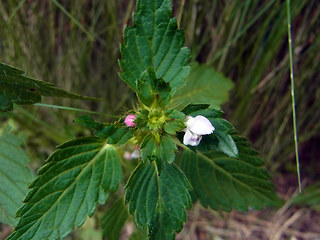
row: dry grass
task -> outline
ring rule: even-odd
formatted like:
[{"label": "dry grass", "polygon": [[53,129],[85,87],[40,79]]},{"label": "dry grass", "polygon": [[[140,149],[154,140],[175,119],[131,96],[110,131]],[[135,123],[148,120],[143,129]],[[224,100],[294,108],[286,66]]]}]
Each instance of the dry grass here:
[{"label": "dry grass", "polygon": [[[294,175],[283,177],[277,179],[279,188],[278,191],[281,198],[287,201],[280,209],[267,209],[260,211],[250,211],[246,213],[235,211],[229,213],[219,212],[215,212],[202,208],[198,203],[196,208],[189,213],[188,221],[184,229],[177,237],[178,240],[241,240],[320,240],[320,213],[307,207],[300,208],[291,204],[291,199],[299,193],[293,183],[296,178]],[[308,184],[305,181],[304,185]]]}]

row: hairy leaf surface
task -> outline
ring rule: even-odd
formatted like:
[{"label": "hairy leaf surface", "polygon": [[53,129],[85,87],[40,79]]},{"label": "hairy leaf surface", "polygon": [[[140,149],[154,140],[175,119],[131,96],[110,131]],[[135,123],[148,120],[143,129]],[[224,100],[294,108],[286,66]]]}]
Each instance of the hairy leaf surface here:
[{"label": "hairy leaf surface", "polygon": [[110,191],[115,191],[121,179],[122,174],[118,156],[115,148],[111,145],[106,144],[104,140],[94,137],[86,137],[72,140],[58,147],[59,149],[50,156],[46,165],[41,168],[38,173],[39,176],[30,185],[31,190],[25,199],[23,207],[17,212],[17,216],[21,218],[14,232],[8,239],[30,240],[31,239],[49,239],[47,240],[61,239],[67,236],[75,226],[81,226],[84,222],[87,216],[92,216],[96,207],[97,203],[103,204],[106,200]]},{"label": "hairy leaf surface", "polygon": [[241,211],[247,211],[249,207],[256,209],[261,209],[265,206],[278,206],[281,202],[275,194],[273,185],[270,181],[270,177],[265,169],[261,167],[262,161],[257,154],[243,138],[234,137],[234,139],[239,151],[239,158],[232,158],[220,152],[214,151],[208,151],[205,153],[188,150],[184,151],[181,161],[181,167],[187,176],[193,188],[193,196],[200,200],[203,206],[212,208],[213,210],[221,209],[225,211],[230,211],[234,208]]},{"label": "hairy leaf surface", "polygon": [[27,193],[27,186],[32,180],[34,176],[32,172],[28,167],[27,164],[29,161],[28,157],[21,147],[21,141],[17,137],[10,133],[4,132],[0,138],[0,182],[1,180],[0,189],[0,222],[2,223],[14,225],[17,221],[15,218],[15,214],[17,210],[21,207],[23,199]]},{"label": "hairy leaf surface", "polygon": [[177,91],[173,96],[170,103],[170,106],[177,106],[181,109],[191,103],[196,104],[209,104],[215,107],[219,107],[229,99],[229,95],[228,92],[233,88],[233,82],[228,78],[224,76],[220,73],[216,71],[211,67],[203,65],[196,63],[192,63],[191,68],[190,75],[186,79],[186,84]]},{"label": "hairy leaf surface", "polygon": [[133,27],[127,26],[124,32],[124,44],[120,46],[123,59],[119,61],[122,71],[120,75],[123,80],[136,92],[138,91],[136,82],[140,79],[141,74],[151,66],[154,67],[157,79],[162,78],[165,82],[169,83],[173,92],[177,90],[184,82],[184,78],[189,74],[189,67],[185,66],[189,59],[189,49],[184,47],[184,34],[182,30],[178,30],[177,25],[177,19],[171,18],[172,12],[171,0],[137,0],[136,12],[133,17]]},{"label": "hairy leaf surface", "polygon": [[175,233],[181,231],[182,228],[187,216],[186,211],[191,205],[191,199],[188,190],[190,187],[188,180],[177,166],[173,164],[171,165],[163,163],[160,175],[157,169],[157,165],[153,162],[151,163],[147,162],[141,162],[129,179],[126,188],[126,194],[125,199],[129,206],[129,212],[134,215],[135,222],[140,227],[148,227],[150,239],[174,239]]},{"label": "hairy leaf surface", "polygon": [[33,79],[25,76],[23,71],[9,66],[0,62],[0,111],[11,111],[13,108],[13,103],[18,104],[32,104],[41,102],[41,96],[61,97],[68,98],[97,100],[96,98],[92,98],[79,95],[71,93],[55,87],[50,83]]}]

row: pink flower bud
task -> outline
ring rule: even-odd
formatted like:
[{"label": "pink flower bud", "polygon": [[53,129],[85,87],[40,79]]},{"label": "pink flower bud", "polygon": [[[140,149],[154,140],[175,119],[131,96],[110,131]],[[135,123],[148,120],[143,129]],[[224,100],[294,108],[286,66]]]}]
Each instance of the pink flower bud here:
[{"label": "pink flower bud", "polygon": [[135,127],[136,125],[134,122],[134,121],[136,117],[136,115],[131,114],[127,116],[126,117],[124,121],[127,126],[131,127]]}]

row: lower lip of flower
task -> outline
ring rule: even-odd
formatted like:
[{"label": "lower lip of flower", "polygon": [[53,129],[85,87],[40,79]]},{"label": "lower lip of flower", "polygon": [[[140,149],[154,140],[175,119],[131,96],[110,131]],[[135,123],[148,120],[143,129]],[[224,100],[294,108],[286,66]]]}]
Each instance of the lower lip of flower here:
[{"label": "lower lip of flower", "polygon": [[195,142],[199,141],[200,138],[198,137],[191,137],[191,139],[190,140]]}]

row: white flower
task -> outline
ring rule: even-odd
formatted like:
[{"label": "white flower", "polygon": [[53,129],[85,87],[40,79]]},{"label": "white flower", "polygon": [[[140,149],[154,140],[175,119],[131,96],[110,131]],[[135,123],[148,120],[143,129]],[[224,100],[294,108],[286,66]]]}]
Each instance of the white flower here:
[{"label": "white flower", "polygon": [[183,137],[183,142],[185,145],[198,146],[202,138],[202,135],[207,135],[212,133],[215,129],[212,125],[210,121],[206,118],[200,115],[199,115],[195,117],[188,116],[185,121],[186,127],[183,131],[185,132],[184,139]]},{"label": "white flower", "polygon": [[140,150],[138,149],[136,149],[131,153],[127,151],[124,153],[124,157],[126,160],[130,160],[139,158],[141,154],[140,155]]}]

